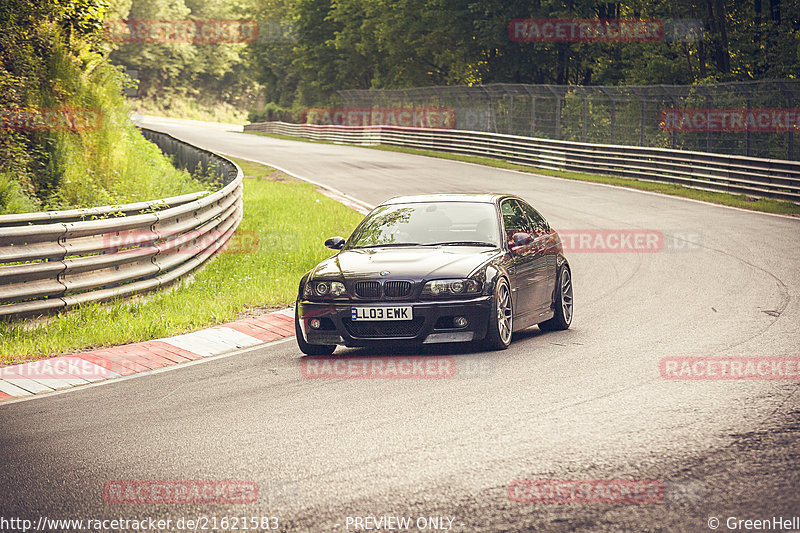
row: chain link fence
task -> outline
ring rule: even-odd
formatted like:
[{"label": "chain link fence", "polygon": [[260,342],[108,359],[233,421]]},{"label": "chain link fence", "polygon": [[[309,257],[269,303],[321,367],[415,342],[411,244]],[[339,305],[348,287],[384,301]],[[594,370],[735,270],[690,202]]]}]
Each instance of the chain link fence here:
[{"label": "chain link fence", "polygon": [[500,133],[541,138],[594,143],[657,147],[778,159],[798,160],[800,152],[795,145],[795,133],[800,133],[796,106],[800,106],[800,80],[788,79],[699,85],[593,86],[498,84],[470,86],[445,86],[390,90],[338,90],[345,106],[356,108],[449,108],[455,113],[455,129]]}]

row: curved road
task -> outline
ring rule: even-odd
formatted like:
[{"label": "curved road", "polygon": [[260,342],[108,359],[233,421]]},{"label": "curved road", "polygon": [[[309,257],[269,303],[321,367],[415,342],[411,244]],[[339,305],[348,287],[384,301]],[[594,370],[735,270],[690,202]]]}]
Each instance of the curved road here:
[{"label": "curved road", "polygon": [[[505,353],[480,353],[453,347],[425,350],[425,354],[452,355],[458,372],[453,380],[320,380],[303,378],[300,353],[291,339],[197,365],[0,407],[0,517],[61,518],[277,516],[284,531],[368,531],[355,517],[440,517],[452,531],[616,531],[621,530],[710,531],[716,517],[727,532],[728,520],[800,516],[800,437],[798,380],[665,380],[659,372],[661,358],[698,356],[797,357],[800,344],[800,221],[623,189],[364,148],[298,142],[154,121],[144,124],[209,149],[270,164],[374,204],[394,195],[425,192],[508,191],[528,199],[559,230],[649,229],[664,234],[664,249],[656,253],[572,253],[577,315],[570,331],[542,334],[536,327],[522,333]],[[103,484],[115,480],[253,480],[260,486],[257,502],[238,505],[110,505],[103,501]],[[562,480],[656,480],[664,495],[655,503],[540,503],[511,501],[508,486],[516,479]],[[369,352],[339,349],[336,354]]]}]

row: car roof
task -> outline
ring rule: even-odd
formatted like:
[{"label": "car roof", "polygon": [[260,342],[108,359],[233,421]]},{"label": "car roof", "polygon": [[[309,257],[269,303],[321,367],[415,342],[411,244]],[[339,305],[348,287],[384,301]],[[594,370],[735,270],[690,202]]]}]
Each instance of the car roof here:
[{"label": "car roof", "polygon": [[483,203],[496,203],[499,199],[512,196],[508,194],[484,193],[442,193],[438,194],[410,195],[394,197],[380,204],[381,205],[392,205],[410,203],[437,202],[460,202]]}]

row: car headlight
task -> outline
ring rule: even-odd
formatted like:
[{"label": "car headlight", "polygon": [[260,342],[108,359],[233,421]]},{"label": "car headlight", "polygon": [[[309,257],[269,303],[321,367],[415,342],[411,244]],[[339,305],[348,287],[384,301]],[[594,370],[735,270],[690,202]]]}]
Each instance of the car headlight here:
[{"label": "car headlight", "polygon": [[481,292],[481,283],[473,279],[450,279],[448,280],[435,280],[427,282],[423,288],[422,295],[433,296],[445,296],[472,295]]},{"label": "car headlight", "polygon": [[306,284],[304,290],[304,298],[321,297],[321,298],[328,297],[339,297],[345,294],[346,290],[343,283],[334,281],[315,281]]}]

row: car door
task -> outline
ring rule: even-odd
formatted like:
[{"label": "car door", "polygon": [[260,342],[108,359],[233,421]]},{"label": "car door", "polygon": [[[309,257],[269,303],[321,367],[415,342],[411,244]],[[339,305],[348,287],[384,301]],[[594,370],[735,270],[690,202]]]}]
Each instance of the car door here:
[{"label": "car door", "polygon": [[552,244],[551,229],[543,216],[525,201],[519,199],[520,206],[532,223],[534,239],[534,246],[537,251],[536,268],[534,275],[536,287],[532,291],[533,297],[537,303],[537,309],[550,307],[552,300],[552,293],[555,286],[555,282],[557,263],[557,250]]},{"label": "car door", "polygon": [[[534,293],[536,285],[537,254],[531,239],[526,245],[522,246],[512,253],[509,269],[511,287],[514,298],[516,316],[523,317],[531,313],[540,305],[539,298]],[[510,248],[514,243],[514,235],[521,233],[531,234],[533,229],[530,220],[516,199],[509,198],[502,201],[501,207],[504,229],[504,237]]]}]

